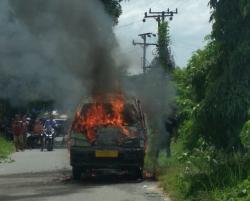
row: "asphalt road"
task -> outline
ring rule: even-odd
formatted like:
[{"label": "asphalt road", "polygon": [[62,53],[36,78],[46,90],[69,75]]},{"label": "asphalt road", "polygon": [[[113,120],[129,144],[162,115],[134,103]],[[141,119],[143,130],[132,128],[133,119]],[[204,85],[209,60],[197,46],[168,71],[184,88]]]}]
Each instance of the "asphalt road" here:
[{"label": "asphalt road", "polygon": [[8,163],[0,164],[0,201],[81,201],[171,201],[163,195],[157,186],[157,182],[145,181],[141,182],[128,180],[125,178],[118,177],[113,175],[108,175],[90,178],[77,182],[72,180],[69,163],[69,155],[66,149],[59,149],[52,152],[41,152],[38,150],[27,150],[24,152],[19,152],[12,155],[14,162]]}]

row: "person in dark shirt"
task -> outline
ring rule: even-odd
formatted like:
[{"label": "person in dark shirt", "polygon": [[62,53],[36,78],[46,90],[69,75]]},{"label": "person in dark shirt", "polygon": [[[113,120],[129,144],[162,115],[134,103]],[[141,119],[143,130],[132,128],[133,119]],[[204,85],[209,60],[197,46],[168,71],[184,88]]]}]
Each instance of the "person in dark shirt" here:
[{"label": "person in dark shirt", "polygon": [[12,122],[12,132],[13,134],[15,147],[17,152],[20,150],[23,151],[24,149],[23,139],[23,135],[25,131],[24,130],[24,126],[22,121],[19,115],[16,115],[13,121]]}]

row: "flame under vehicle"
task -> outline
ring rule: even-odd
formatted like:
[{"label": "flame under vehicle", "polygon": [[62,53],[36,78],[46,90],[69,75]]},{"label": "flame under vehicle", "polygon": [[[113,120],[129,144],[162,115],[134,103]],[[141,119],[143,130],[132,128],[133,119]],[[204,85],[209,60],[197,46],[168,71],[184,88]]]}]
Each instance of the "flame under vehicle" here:
[{"label": "flame under vehicle", "polygon": [[121,96],[116,97],[110,97],[104,100],[101,98],[97,98],[93,101],[85,102],[78,110],[72,125],[70,136],[70,154],[73,177],[75,179],[81,179],[82,174],[89,175],[96,171],[113,171],[126,172],[134,178],[142,178],[146,143],[146,132],[145,117],[138,100],[134,99],[126,99]]}]

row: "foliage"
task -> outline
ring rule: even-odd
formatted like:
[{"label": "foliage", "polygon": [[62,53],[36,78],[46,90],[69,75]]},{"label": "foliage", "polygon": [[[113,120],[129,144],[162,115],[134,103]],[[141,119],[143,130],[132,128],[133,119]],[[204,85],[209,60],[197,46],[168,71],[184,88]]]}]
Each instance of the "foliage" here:
[{"label": "foliage", "polygon": [[182,192],[179,183],[180,183],[179,176],[180,173],[184,166],[184,164],[183,164],[178,160],[179,154],[183,152],[183,145],[180,139],[179,138],[178,143],[174,143],[172,146],[172,155],[169,159],[163,154],[161,152],[159,159],[159,164],[160,174],[159,179],[161,187],[166,191],[173,201],[186,201],[185,195]]},{"label": "foliage", "polygon": [[[178,85],[180,96],[177,100],[180,107],[181,115],[185,120],[189,119],[192,120],[194,127],[191,129],[192,135],[203,137],[207,142],[219,148],[223,148],[228,150],[241,147],[239,135],[242,127],[247,117],[247,113],[250,103],[250,94],[249,90],[250,86],[250,74],[247,63],[245,63],[245,70],[239,72],[231,71],[231,69],[225,68],[217,78],[218,69],[219,71],[218,63],[221,59],[220,51],[216,40],[212,40],[210,39],[207,46],[202,50],[196,51],[190,60],[186,69],[175,72],[175,77]],[[231,61],[230,65],[233,65],[235,60],[242,62],[247,59],[248,48],[243,50],[239,53],[238,57]]]},{"label": "foliage", "polygon": [[195,147],[198,143],[201,138],[203,138],[203,133],[200,132],[200,127],[204,125],[200,121],[198,114],[202,104],[202,102],[205,98],[211,66],[215,64],[216,57],[215,56],[216,49],[214,41],[209,40],[207,46],[202,50],[198,50],[194,53],[185,69],[176,69],[174,72],[174,77],[177,83],[178,92],[177,103],[179,107],[179,111],[180,127],[178,133],[185,138],[185,143],[187,148],[191,149]]},{"label": "foliage", "polygon": [[240,135],[241,142],[246,149],[250,150],[250,120],[248,121],[244,124],[244,125]]},{"label": "foliage", "polygon": [[219,152],[212,147],[206,147],[204,143],[203,147],[197,148],[192,151],[194,152],[187,152],[183,154],[179,157],[179,160],[186,164],[185,168],[182,173],[182,178],[183,182],[189,183],[189,188],[185,190],[187,194],[193,194],[197,191],[210,191],[217,188],[223,188],[226,186],[231,186],[236,185],[238,181],[247,177],[248,168],[249,162],[249,158],[247,155],[243,157],[240,153],[236,152],[234,153],[226,154],[223,152]]},{"label": "foliage", "polygon": [[122,0],[101,0],[103,3],[105,7],[105,8],[110,15],[110,17],[111,15],[114,21],[114,24],[117,24],[118,23],[118,19],[122,12],[121,6],[120,3]]},{"label": "foliage", "polygon": [[[178,131],[179,137],[178,144],[183,144],[183,150],[178,152],[179,157],[175,157],[171,159],[171,163],[166,162],[161,181],[163,185],[172,190],[174,195],[179,195],[179,200],[197,200],[202,201],[209,200],[224,201],[249,200],[250,190],[249,180],[250,172],[250,154],[249,150],[250,144],[249,138],[250,134],[249,110],[250,104],[250,22],[250,2],[247,0],[232,1],[222,0],[211,0],[210,5],[213,10],[211,20],[213,23],[213,30],[211,36],[207,37],[207,44],[205,48],[194,53],[185,69],[176,69],[174,73],[174,77],[177,83],[178,93],[177,101],[179,108],[180,125]],[[167,174],[175,169],[174,176]],[[174,186],[171,189],[170,184]]]},{"label": "foliage", "polygon": [[[241,148],[240,135],[241,128],[247,119],[247,110],[250,104],[250,70],[249,66],[250,44],[250,22],[249,15],[250,11],[249,2],[243,0],[230,2],[222,0],[220,1],[211,1],[210,4],[214,9],[212,17],[214,21],[213,30],[211,37],[207,38],[208,44],[203,50],[199,50],[194,53],[188,64],[186,69],[182,70],[179,69],[175,71],[175,78],[177,82],[179,96],[177,100],[180,110],[179,114],[181,118],[181,126],[179,131],[185,135],[191,141],[186,143],[190,149],[196,145],[200,138],[205,139],[207,143],[215,146],[219,149],[231,150]],[[232,18],[233,12],[237,17]]]},{"label": "foliage", "polygon": [[249,201],[250,199],[250,179],[248,178],[239,183],[237,186],[228,188],[221,190],[217,190],[212,193],[214,194],[213,196],[215,201]]},{"label": "foliage", "polygon": [[198,147],[190,151],[185,149],[183,138],[179,138],[177,143],[173,144],[173,157],[170,158],[160,157],[160,181],[162,186],[170,195],[174,200],[183,201],[181,200],[199,201],[224,200],[218,198],[227,197],[230,191],[227,189],[234,189],[234,191],[239,193],[243,190],[248,187],[240,185],[242,181],[247,180],[249,169],[249,161],[250,156],[247,154],[243,155],[239,152],[235,152],[229,154],[222,151],[218,151],[215,147],[210,146],[204,142]]},{"label": "foliage", "polygon": [[247,117],[247,113],[250,103],[250,70],[249,66],[250,60],[250,16],[249,1],[230,1],[222,0],[220,1],[211,1],[211,5],[214,9],[212,17],[214,22],[213,26],[212,37],[215,42],[216,48],[216,61],[215,65],[212,65],[208,77],[208,83],[204,100],[201,102],[199,110],[197,113],[198,125],[198,132],[202,133],[206,139],[208,141],[217,147],[229,150],[242,147],[239,138],[240,131]]},{"label": "foliage", "polygon": [[10,154],[14,151],[14,145],[11,143],[5,140],[4,138],[0,137],[0,162],[6,160]]},{"label": "foliage", "polygon": [[170,47],[170,40],[169,27],[168,22],[162,22],[161,24],[160,22],[158,33],[158,51],[159,59],[162,65],[167,72],[173,70],[174,66],[173,58],[172,57]]}]

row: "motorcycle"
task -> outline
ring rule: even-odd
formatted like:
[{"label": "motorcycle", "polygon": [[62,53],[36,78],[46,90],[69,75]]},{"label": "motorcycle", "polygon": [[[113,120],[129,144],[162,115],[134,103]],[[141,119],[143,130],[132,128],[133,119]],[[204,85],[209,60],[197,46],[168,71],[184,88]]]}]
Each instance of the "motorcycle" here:
[{"label": "motorcycle", "polygon": [[43,149],[46,148],[47,148],[47,151],[53,151],[54,142],[55,132],[54,128],[48,128],[44,129],[44,130],[41,137],[41,151],[45,150]]}]

